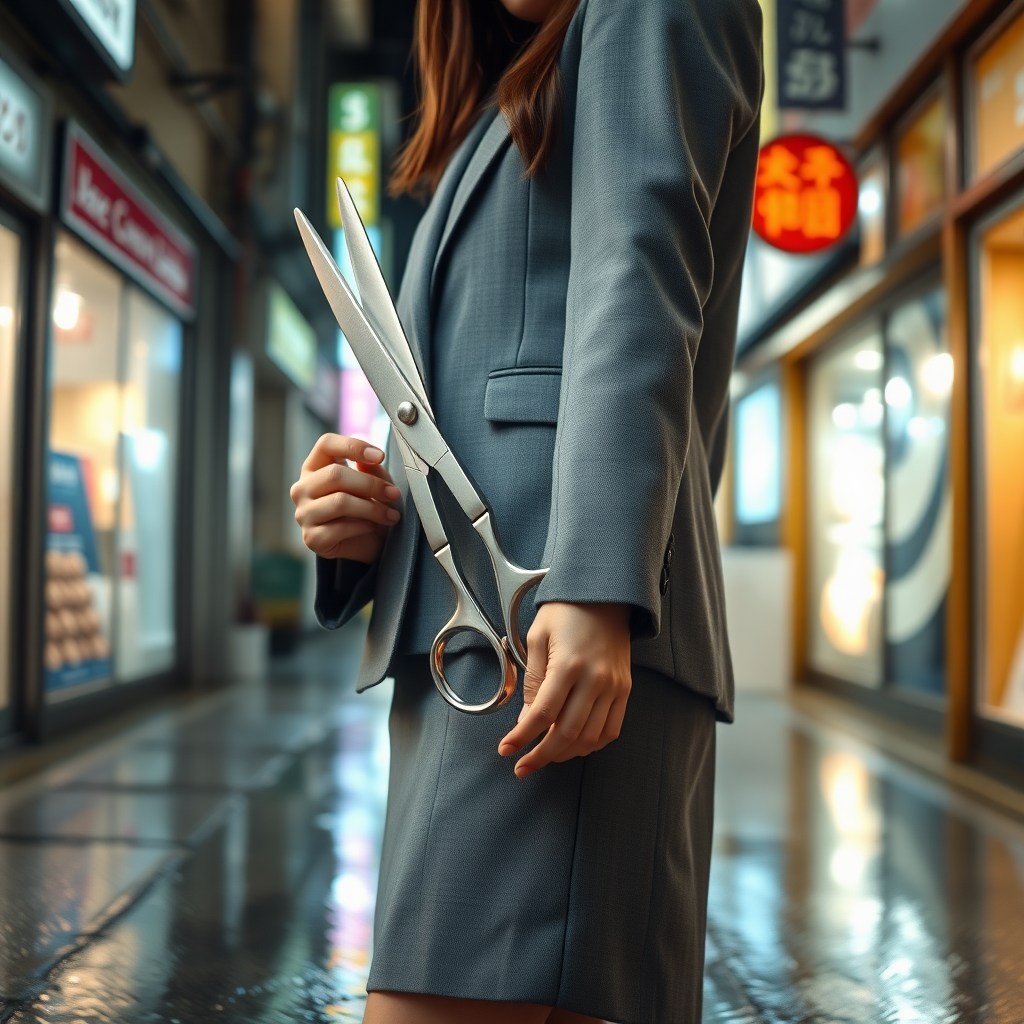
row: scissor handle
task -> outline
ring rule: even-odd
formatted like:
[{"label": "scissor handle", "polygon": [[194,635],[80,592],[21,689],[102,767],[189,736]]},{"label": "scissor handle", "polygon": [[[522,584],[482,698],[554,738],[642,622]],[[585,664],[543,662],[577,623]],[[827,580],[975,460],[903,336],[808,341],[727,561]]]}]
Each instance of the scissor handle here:
[{"label": "scissor handle", "polygon": [[[431,649],[430,666],[433,679],[442,697],[456,710],[470,715],[483,715],[495,712],[511,699],[517,685],[517,669],[507,639],[498,635],[470,592],[463,584],[454,563],[450,547],[446,546],[434,555],[448,574],[456,594],[456,608],[451,618],[438,634]],[[481,703],[468,703],[456,692],[447,679],[444,666],[444,655],[449,643],[456,635],[468,632],[477,634],[485,638],[497,657],[500,671],[500,682],[498,688],[490,699]]]},{"label": "scissor handle", "polygon": [[506,632],[512,655],[519,666],[525,671],[527,666],[527,651],[519,633],[518,614],[524,597],[545,578],[549,570],[545,568],[534,570],[525,569],[509,559],[501,547],[489,511],[473,520],[473,526],[483,542],[491,562],[499,596]]}]

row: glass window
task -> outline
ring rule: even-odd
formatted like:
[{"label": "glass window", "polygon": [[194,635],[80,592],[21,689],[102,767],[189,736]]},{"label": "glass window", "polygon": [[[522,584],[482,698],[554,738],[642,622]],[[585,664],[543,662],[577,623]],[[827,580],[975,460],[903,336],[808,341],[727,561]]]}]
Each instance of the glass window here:
[{"label": "glass window", "polygon": [[124,482],[119,510],[116,678],[131,680],[173,666],[175,657],[174,550],[178,438],[179,385],[182,342],[182,325],[162,307],[132,287],[127,292],[126,351],[121,435]]},{"label": "glass window", "polygon": [[972,69],[973,124],[974,134],[973,170],[976,176],[984,175],[1024,146],[1024,13],[1007,26],[977,58]]},{"label": "glass window", "polygon": [[809,665],[819,672],[876,688],[882,683],[882,643],[884,462],[883,345],[880,330],[871,329],[814,360],[808,376],[810,617]]},{"label": "glass window", "polygon": [[865,162],[860,171],[859,212],[861,243],[860,264],[866,266],[875,264],[884,257],[886,250],[886,178],[885,163],[881,155],[876,153]]},{"label": "glass window", "polygon": [[938,290],[898,307],[888,319],[886,327],[886,620],[886,677],[891,684],[938,696],[945,694],[945,614],[951,566],[952,510],[947,461],[949,406],[954,364],[947,345],[944,292]]},{"label": "glass window", "polygon": [[898,232],[901,236],[910,233],[943,208],[946,190],[945,159],[946,123],[946,106],[943,93],[939,91],[913,119],[898,138],[896,149],[896,165],[898,196]]},{"label": "glass window", "polygon": [[769,383],[758,388],[738,401],[736,407],[735,463],[736,469],[736,520],[738,525],[749,526],[776,522],[780,511],[780,394],[777,384]]},{"label": "glass window", "polygon": [[984,621],[980,624],[981,676],[981,702],[984,713],[1024,723],[1024,496],[1024,328],[1024,210],[1018,209],[982,233],[980,251],[980,334],[975,355],[979,406],[976,428],[979,441],[981,508],[976,521],[981,530],[981,592]]},{"label": "glass window", "polygon": [[56,249],[53,319],[47,556],[46,685],[52,699],[119,680],[134,679],[173,665],[174,658],[174,526],[181,335],[181,325],[95,254],[69,236],[61,234]]},{"label": "glass window", "polygon": [[10,640],[11,618],[13,485],[16,343],[19,318],[19,295],[20,239],[16,233],[0,225],[0,719],[11,704],[10,679]]}]

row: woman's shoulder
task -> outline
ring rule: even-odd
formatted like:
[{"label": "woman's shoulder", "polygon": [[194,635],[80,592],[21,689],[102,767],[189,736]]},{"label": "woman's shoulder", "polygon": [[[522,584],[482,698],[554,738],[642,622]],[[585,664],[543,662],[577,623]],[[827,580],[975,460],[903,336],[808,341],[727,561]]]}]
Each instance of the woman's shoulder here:
[{"label": "woman's shoulder", "polygon": [[763,20],[762,8],[759,0],[642,0],[632,3],[621,0],[580,0],[577,17],[585,21],[617,22],[625,26],[657,22],[717,25],[742,27],[755,26],[760,32]]}]

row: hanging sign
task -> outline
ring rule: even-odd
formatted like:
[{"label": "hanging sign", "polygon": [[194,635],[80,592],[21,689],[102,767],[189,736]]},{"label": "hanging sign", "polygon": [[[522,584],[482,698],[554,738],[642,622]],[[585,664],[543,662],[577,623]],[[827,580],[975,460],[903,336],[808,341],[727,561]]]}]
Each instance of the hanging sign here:
[{"label": "hanging sign", "polygon": [[4,48],[0,48],[0,181],[39,212],[45,209],[49,198],[49,142],[51,135],[51,105],[48,94],[40,82]]},{"label": "hanging sign", "polygon": [[756,179],[753,222],[754,231],[770,245],[790,253],[806,254],[826,249],[841,240],[853,224],[857,215],[859,191],[856,172],[841,151],[831,144],[817,137],[805,135],[779,137],[763,147],[760,154]]},{"label": "hanging sign", "polygon": [[335,181],[340,176],[345,182],[366,227],[378,226],[380,214],[381,172],[380,87],[372,83],[336,83],[330,87],[328,102],[328,122],[327,213],[330,226],[340,230],[341,224]]},{"label": "hanging sign", "polygon": [[189,319],[195,314],[197,263],[196,246],[169,222],[128,180],[78,125],[69,124],[66,135],[61,214],[63,221],[116,265],[163,301],[181,316]]},{"label": "hanging sign", "polygon": [[93,34],[97,43],[121,73],[131,70],[134,61],[136,10],[135,0],[66,0]]},{"label": "hanging sign", "polygon": [[777,0],[778,58],[778,104],[780,109],[842,110],[846,105],[846,69],[845,0]]}]

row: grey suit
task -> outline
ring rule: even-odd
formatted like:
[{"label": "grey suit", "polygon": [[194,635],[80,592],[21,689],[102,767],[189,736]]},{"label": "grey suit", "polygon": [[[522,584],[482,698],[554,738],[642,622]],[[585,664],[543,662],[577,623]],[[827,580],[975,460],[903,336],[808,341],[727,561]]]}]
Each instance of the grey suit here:
[{"label": "grey suit", "polygon": [[[453,605],[449,589],[424,542],[410,500],[375,566],[319,562],[317,610],[324,625],[337,626],[375,599],[359,686],[372,686],[391,671],[397,680],[391,716],[392,768],[369,988],[541,1003],[614,1021],[691,1024],[699,1020],[714,773],[714,716],[731,717],[733,696],[712,496],[720,470],[742,263],[751,207],[762,80],[760,8],[755,0],[581,0],[561,53],[566,115],[561,142],[544,174],[528,181],[502,116],[485,113],[451,162],[415,238],[399,303],[403,324],[419,354],[441,430],[492,505],[507,552],[524,566],[551,565],[537,601],[626,602],[632,607],[634,683],[620,739],[596,754],[553,765],[520,783],[495,748],[519,711],[514,701],[493,716],[477,719],[452,711],[432,688],[424,654]],[[454,656],[449,675],[463,696],[487,671],[489,654],[470,649]],[[448,521],[472,578],[486,581],[468,524],[456,513]],[[389,463],[404,493],[401,462],[393,449]]]},{"label": "grey suit", "polygon": [[[583,0],[565,41],[561,65],[566,100],[564,138],[545,173],[528,181],[502,115],[485,114],[453,159],[416,234],[399,302],[400,315],[422,360],[442,432],[489,499],[508,552],[523,565],[551,565],[537,601],[624,602],[633,606],[634,660],[715,699],[720,715],[731,716],[733,698],[713,500],[726,428],[727,390],[733,359],[741,271],[751,204],[762,77],[759,9],[754,0],[657,0],[628,5]],[[339,626],[374,596],[375,605],[358,687],[372,686],[387,674],[395,653],[425,652],[452,605],[449,586],[427,550],[410,500],[374,570],[340,562],[319,564],[317,610],[324,625]],[[389,462],[404,492],[400,460],[392,450]]]}]

